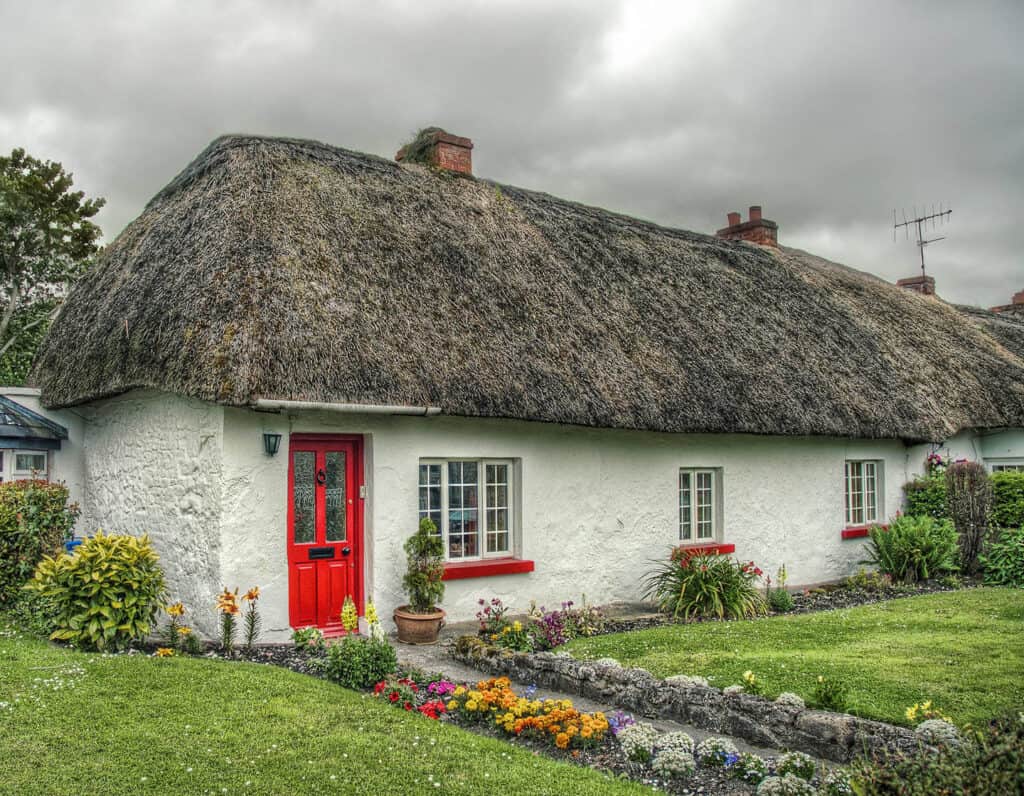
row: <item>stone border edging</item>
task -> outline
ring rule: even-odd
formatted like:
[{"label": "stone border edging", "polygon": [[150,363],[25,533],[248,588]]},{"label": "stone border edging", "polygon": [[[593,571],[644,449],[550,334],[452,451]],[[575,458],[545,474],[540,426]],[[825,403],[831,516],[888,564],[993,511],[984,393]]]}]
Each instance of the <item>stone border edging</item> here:
[{"label": "stone border edging", "polygon": [[714,732],[739,737],[754,745],[805,752],[834,762],[846,763],[860,754],[919,750],[920,741],[912,730],[851,715],[802,708],[743,693],[727,694],[716,688],[693,682],[688,678],[660,680],[642,668],[627,669],[611,659],[580,661],[565,653],[534,653],[514,652],[488,645],[476,636],[461,636],[451,653],[455,659],[488,674],[496,675],[586,697],[645,717],[676,720]]}]

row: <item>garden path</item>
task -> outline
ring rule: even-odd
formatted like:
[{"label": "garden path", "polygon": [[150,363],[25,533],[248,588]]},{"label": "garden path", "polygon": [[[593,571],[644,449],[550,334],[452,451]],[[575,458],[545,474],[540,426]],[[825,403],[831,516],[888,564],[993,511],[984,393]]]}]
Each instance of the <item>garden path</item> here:
[{"label": "garden path", "polygon": [[[388,639],[396,649],[398,660],[401,665],[416,668],[427,673],[442,674],[450,680],[459,683],[471,683],[489,677],[478,670],[460,663],[452,658],[449,650],[460,636],[476,634],[477,622],[448,624],[443,630],[437,645],[413,646],[399,643],[393,633]],[[536,694],[539,699],[570,699],[578,709],[588,712],[602,711],[609,714],[615,712],[616,708],[598,703],[578,695],[538,688]],[[694,726],[669,720],[636,716],[663,732],[684,731],[697,742],[711,736],[726,737]],[[765,757],[780,755],[784,750],[754,746],[740,738],[730,737],[740,751],[753,752]],[[525,687],[533,684],[513,681],[518,686]]]}]

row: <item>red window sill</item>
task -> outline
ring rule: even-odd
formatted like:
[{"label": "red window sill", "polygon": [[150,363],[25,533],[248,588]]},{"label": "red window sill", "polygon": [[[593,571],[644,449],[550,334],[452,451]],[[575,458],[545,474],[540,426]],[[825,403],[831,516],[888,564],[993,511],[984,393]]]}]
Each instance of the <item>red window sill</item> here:
[{"label": "red window sill", "polygon": [[694,555],[699,554],[731,554],[735,552],[735,544],[698,544],[685,546],[685,549]]},{"label": "red window sill", "polygon": [[488,560],[450,563],[446,564],[443,580],[447,581],[452,580],[532,572],[535,568],[534,561],[514,558],[500,558]]},{"label": "red window sill", "polygon": [[[842,530],[841,535],[842,539],[863,538],[868,537],[870,528],[874,527],[878,524],[873,523],[873,524],[857,526],[851,526]],[[889,525],[882,525],[878,526],[887,530]]]}]

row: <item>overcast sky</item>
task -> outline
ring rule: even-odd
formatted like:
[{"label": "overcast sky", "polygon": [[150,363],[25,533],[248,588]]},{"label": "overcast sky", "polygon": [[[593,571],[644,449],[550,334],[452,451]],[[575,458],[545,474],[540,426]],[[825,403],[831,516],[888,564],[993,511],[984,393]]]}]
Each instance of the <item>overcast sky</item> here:
[{"label": "overcast sky", "polygon": [[475,174],[705,233],[725,225],[725,212],[759,204],[780,226],[780,241],[891,279],[918,273],[917,249],[901,235],[893,242],[892,211],[947,203],[954,213],[925,257],[940,294],[949,300],[986,306],[1005,303],[1024,286],[1020,233],[1024,206],[1024,2],[866,2],[563,2],[423,0],[404,2],[36,2],[0,0],[0,152],[21,145],[38,157],[59,160],[74,173],[78,187],[109,201],[98,221],[111,241],[149,199],[218,134],[244,132],[310,138],[389,157],[419,127],[434,124],[473,139]]}]

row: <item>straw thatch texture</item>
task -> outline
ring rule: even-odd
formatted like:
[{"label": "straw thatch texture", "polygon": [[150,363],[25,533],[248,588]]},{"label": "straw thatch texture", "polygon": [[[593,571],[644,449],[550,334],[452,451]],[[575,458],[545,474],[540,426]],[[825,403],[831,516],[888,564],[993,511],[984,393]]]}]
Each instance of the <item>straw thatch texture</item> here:
[{"label": "straw thatch texture", "polygon": [[436,406],[450,414],[665,431],[942,439],[962,428],[1024,425],[1024,362],[947,304],[906,293],[880,280],[793,250],[774,251],[659,226],[528,191],[302,141],[235,136],[218,139],[157,196],[109,248],[99,266],[76,285],[39,353],[34,376],[49,407],[73,405],[143,386],[236,406],[261,398]]}]

